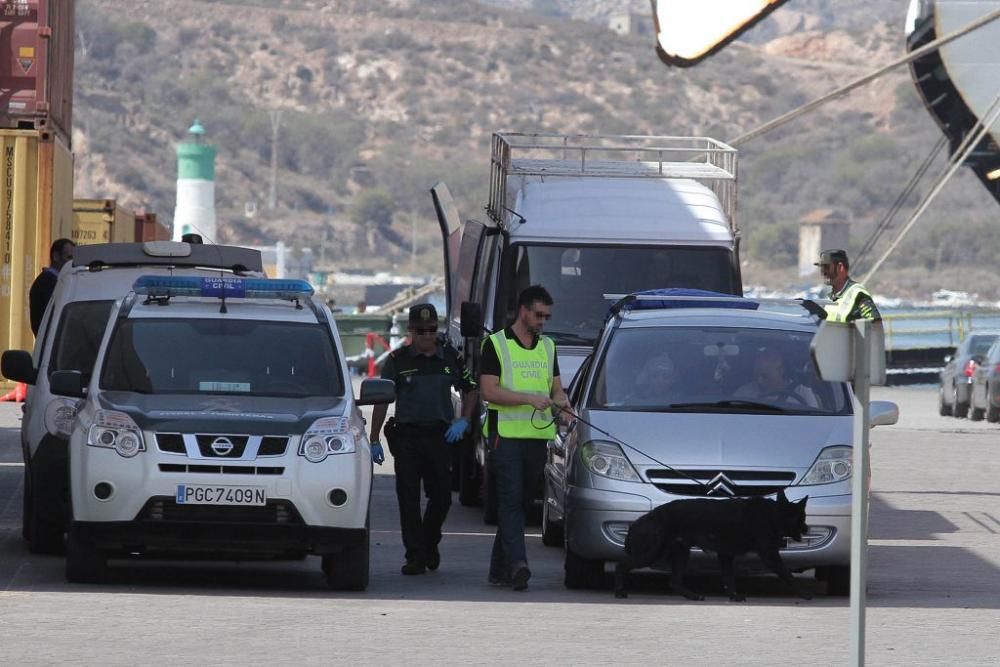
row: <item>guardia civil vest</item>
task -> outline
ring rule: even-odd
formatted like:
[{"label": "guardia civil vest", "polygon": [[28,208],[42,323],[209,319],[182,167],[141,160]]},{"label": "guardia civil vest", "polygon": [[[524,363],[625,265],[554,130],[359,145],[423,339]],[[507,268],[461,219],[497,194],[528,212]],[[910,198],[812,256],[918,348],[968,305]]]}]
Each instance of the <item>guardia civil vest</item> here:
[{"label": "guardia civil vest", "polygon": [[825,309],[827,313],[827,321],[844,323],[848,321],[848,317],[854,307],[855,302],[859,295],[865,295],[871,298],[871,294],[862,284],[853,281],[836,299],[834,303],[826,305]]},{"label": "guardia civil vest", "polygon": [[[500,386],[508,390],[550,397],[553,380],[552,372],[555,362],[555,346],[550,338],[541,335],[534,349],[525,349],[515,341],[509,340],[502,329],[488,338],[493,344],[500,361]],[[551,409],[537,412],[531,405],[506,406],[491,405],[490,409],[496,410],[498,435],[509,438],[522,438],[547,440],[555,438],[556,432]]]}]

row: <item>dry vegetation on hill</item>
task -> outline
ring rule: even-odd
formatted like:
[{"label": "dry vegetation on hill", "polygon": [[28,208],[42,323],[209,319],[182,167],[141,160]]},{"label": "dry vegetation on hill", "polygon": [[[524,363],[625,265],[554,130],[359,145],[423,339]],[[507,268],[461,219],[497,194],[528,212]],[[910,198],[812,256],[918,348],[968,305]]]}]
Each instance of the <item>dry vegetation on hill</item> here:
[{"label": "dry vegetation on hill", "polygon": [[[495,130],[709,135],[729,139],[900,54],[903,3],[882,3],[864,19],[862,2],[790,1],[742,41],[691,70],[666,69],[655,57],[650,36],[618,36],[599,23],[615,3],[588,0],[479,4],[464,0],[326,1],[292,0],[79,0],[75,142],[78,196],[116,196],[130,206],[144,205],[170,220],[174,195],[174,145],[198,117],[218,146],[217,189],[220,239],[311,246],[338,266],[407,267],[412,225],[419,231],[419,267],[438,272],[439,251],[428,188],[439,179],[447,179],[465,217],[480,216],[485,199],[489,135]],[[852,244],[860,247],[936,140],[939,132],[917,99],[904,69],[747,146],[741,152],[740,219],[747,279],[793,280],[798,220],[817,207],[845,209],[856,221]],[[996,216],[995,204],[968,173],[960,175],[892,264],[896,268],[920,266],[924,277],[944,268],[992,261],[993,245],[983,241]],[[389,196],[394,211],[390,223],[371,230],[351,219],[358,195],[373,190]],[[267,210],[271,141],[270,110],[283,110],[279,149],[278,208]],[[875,286],[896,293],[910,284],[897,272]],[[967,288],[963,272],[950,272],[956,281],[944,287]],[[259,208],[253,220],[243,214],[249,201]]]}]

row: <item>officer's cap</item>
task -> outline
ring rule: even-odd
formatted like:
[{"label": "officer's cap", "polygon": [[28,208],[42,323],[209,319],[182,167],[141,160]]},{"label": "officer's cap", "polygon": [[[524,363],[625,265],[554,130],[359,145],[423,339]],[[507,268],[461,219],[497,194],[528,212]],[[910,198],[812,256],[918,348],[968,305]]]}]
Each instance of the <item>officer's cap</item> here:
[{"label": "officer's cap", "polygon": [[409,315],[408,320],[410,325],[438,326],[438,316],[435,307],[431,304],[425,303],[412,306],[409,310]]},{"label": "officer's cap", "polygon": [[829,249],[821,251],[819,262],[815,263],[814,266],[828,265],[832,265],[839,262],[843,263],[845,267],[849,266],[848,256],[846,250],[840,249]]}]

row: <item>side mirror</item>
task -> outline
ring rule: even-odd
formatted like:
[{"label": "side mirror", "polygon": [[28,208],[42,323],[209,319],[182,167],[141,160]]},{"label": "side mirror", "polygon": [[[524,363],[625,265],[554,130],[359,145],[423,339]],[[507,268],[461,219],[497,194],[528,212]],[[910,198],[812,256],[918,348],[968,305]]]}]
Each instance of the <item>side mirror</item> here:
[{"label": "side mirror", "polygon": [[462,336],[468,338],[473,338],[481,336],[483,332],[483,318],[481,304],[470,302],[464,302],[461,304],[460,319],[460,331]]},{"label": "side mirror", "polygon": [[32,358],[29,352],[22,350],[6,350],[0,357],[0,372],[5,377],[14,381],[32,385],[37,381],[37,369],[34,368]]},{"label": "side mirror", "polygon": [[83,374],[79,371],[71,370],[55,371],[50,377],[49,382],[51,392],[56,395],[80,398],[85,397],[85,384]]},{"label": "side mirror", "polygon": [[360,397],[357,401],[357,405],[385,405],[393,403],[395,399],[395,385],[392,380],[377,378],[363,380],[360,390]]},{"label": "side mirror", "polygon": [[885,425],[892,425],[897,423],[899,415],[899,410],[898,405],[890,401],[875,400],[870,402],[869,419],[870,427]]}]

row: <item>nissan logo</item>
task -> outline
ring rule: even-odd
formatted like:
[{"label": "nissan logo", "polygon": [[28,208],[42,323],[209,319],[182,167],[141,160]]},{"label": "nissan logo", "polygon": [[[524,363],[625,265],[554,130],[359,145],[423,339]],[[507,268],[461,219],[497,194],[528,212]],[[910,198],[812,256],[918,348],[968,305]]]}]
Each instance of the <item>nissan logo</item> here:
[{"label": "nissan logo", "polygon": [[234,445],[231,440],[225,437],[217,437],[210,445],[212,451],[219,456],[226,456],[233,451]]}]

